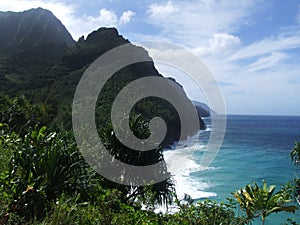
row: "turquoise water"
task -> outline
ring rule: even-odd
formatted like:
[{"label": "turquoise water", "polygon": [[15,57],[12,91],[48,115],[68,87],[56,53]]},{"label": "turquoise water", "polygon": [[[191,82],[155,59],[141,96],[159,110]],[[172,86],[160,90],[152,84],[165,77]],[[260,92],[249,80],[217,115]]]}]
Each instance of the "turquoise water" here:
[{"label": "turquoise water", "polygon": [[[277,190],[283,185],[294,178],[296,173],[300,178],[300,169],[295,168],[292,164],[289,155],[295,141],[300,141],[300,117],[276,116],[245,116],[229,115],[227,119],[227,126],[224,140],[221,148],[213,163],[207,168],[202,168],[199,164],[202,155],[210,133],[210,129],[200,133],[200,139],[201,147],[195,152],[190,164],[183,172],[175,176],[179,192],[189,193],[193,198],[207,198],[218,201],[222,201],[229,197],[232,197],[231,193],[250,183],[255,182],[261,184],[262,180],[266,180],[269,185],[274,184],[277,186]],[[295,214],[279,213],[266,219],[266,225],[276,225],[286,221],[287,218],[296,218],[296,222],[300,222],[300,209]],[[206,120],[209,128],[210,121]],[[257,222],[253,224],[261,224]]]}]

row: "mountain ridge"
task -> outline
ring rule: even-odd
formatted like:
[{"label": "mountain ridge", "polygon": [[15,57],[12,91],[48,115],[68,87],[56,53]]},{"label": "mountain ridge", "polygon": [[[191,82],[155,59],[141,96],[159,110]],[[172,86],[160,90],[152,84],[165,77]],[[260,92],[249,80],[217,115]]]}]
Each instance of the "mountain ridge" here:
[{"label": "mountain ridge", "polygon": [[75,43],[71,35],[62,23],[55,17],[51,11],[40,8],[23,11],[25,12],[0,12],[0,57],[9,57],[12,61],[23,64],[32,65],[38,65],[42,64],[48,66],[57,63],[61,58],[66,50]]},{"label": "mountain ridge", "polygon": [[[22,42],[13,42],[10,45],[6,44],[7,49],[2,51],[0,46],[0,93],[4,94],[8,94],[12,96],[21,94],[26,96],[34,103],[45,103],[51,110],[53,124],[58,125],[62,123],[67,127],[71,127],[71,105],[76,87],[82,75],[89,65],[101,55],[106,52],[118,46],[130,43],[129,41],[119,34],[116,28],[100,28],[96,31],[91,32],[86,38],[80,38],[76,43],[60,21],[49,11],[38,8],[15,14],[8,11],[7,17],[22,14],[24,17],[29,16],[25,19],[33,28],[34,32],[25,33],[20,40]],[[150,61],[133,64],[126,67],[117,72],[105,85],[98,100],[96,118],[97,123],[104,125],[110,120],[110,112],[113,102],[119,91],[131,81],[147,76],[157,76],[162,77],[156,69],[153,62],[146,51],[140,47],[135,47],[140,49],[140,54],[146,54]],[[179,139],[180,133],[180,119],[173,106],[163,100],[155,98],[148,98],[135,105],[133,111],[144,116],[147,121],[158,115],[167,121],[168,132],[164,142],[164,147]],[[39,38],[42,40],[36,45],[27,40],[36,40]],[[206,127],[199,114],[200,126],[202,128]],[[54,34],[62,32],[57,38],[50,39],[56,35],[51,35],[52,31]],[[3,31],[0,34],[0,40],[4,41],[6,39],[2,37]],[[4,23],[0,12],[0,25]],[[50,24],[52,28],[49,30],[45,24]],[[41,15],[37,21],[35,15]],[[183,88],[179,83],[178,88]],[[21,46],[20,50],[15,46]]]},{"label": "mountain ridge", "polygon": [[60,20],[55,17],[51,11],[42,8],[33,9],[27,10],[23,12],[0,12],[0,52],[9,53],[15,51],[14,53],[34,48],[47,43],[60,44],[65,44],[69,46],[75,43],[71,35],[67,30]]}]

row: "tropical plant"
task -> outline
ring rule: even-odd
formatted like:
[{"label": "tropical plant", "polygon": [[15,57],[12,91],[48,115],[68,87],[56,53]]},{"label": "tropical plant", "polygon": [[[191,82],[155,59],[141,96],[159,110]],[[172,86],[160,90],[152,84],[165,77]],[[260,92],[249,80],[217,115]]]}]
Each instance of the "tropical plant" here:
[{"label": "tropical plant", "polygon": [[[115,133],[112,128],[112,124],[108,124],[105,128],[101,129],[99,133],[103,144],[110,153],[112,155],[117,159],[128,164],[136,166],[143,166],[155,164],[161,161],[163,161],[162,148],[160,147],[147,151],[142,152],[133,150],[125,145],[117,138]],[[146,184],[142,186],[129,186],[121,185],[108,181],[107,182],[108,187],[117,189],[123,193],[123,201],[129,203],[133,203],[138,199],[144,203],[155,204],[164,204],[166,205],[172,201],[173,197],[174,187],[173,183],[171,179],[167,179],[161,182],[153,184],[152,183]],[[137,138],[141,139],[145,139],[149,137],[150,133],[149,126],[149,122],[145,122],[140,115],[135,115],[130,118],[130,128],[133,133]],[[159,169],[161,173],[168,173],[166,165]],[[122,126],[121,122],[120,124],[121,128]]]},{"label": "tropical plant", "polygon": [[294,147],[290,153],[290,156],[293,163],[296,167],[300,167],[300,144],[299,142],[295,142],[295,143]]},{"label": "tropical plant", "polygon": [[284,189],[282,189],[278,192],[274,193],[276,187],[275,185],[267,186],[266,181],[263,181],[263,186],[259,187],[255,181],[253,185],[247,185],[246,187],[239,190],[234,193],[232,193],[236,200],[239,204],[240,208],[245,212],[248,219],[251,220],[257,217],[261,217],[262,225],[264,224],[267,217],[271,214],[275,212],[294,212],[298,208],[293,205],[287,205],[292,202],[291,194]]},{"label": "tropical plant", "polygon": [[[290,155],[292,162],[296,167],[300,168],[300,142],[295,142],[295,143],[294,147],[290,153]],[[297,199],[299,205],[300,191],[300,179],[296,176],[293,180],[292,182],[294,186],[294,190],[293,193],[295,198]]]},{"label": "tropical plant", "polygon": [[25,97],[26,96],[22,96],[11,98],[7,96],[3,95],[0,98],[0,123],[8,124],[10,130],[15,132],[18,134],[23,135],[27,133],[30,127],[34,127],[36,124],[41,126],[47,124],[51,119],[48,114],[48,107],[43,104],[34,105],[29,102]]},{"label": "tropical plant", "polygon": [[34,216],[43,217],[45,210],[49,201],[53,201],[62,193],[72,193],[77,192],[83,195],[89,195],[86,193],[90,184],[89,180],[90,178],[87,167],[82,158],[70,133],[66,132],[54,133],[56,132],[47,132],[46,127],[39,128],[36,126],[33,130],[26,135],[22,140],[10,146],[13,154],[9,168],[9,173],[6,179],[4,187],[5,192],[11,195],[14,200],[10,207],[10,210],[28,218]]},{"label": "tropical plant", "polygon": [[240,225],[244,224],[245,218],[240,216],[236,216],[231,204],[226,204],[223,202],[218,203],[210,200],[200,201],[193,203],[181,203],[177,200],[176,202],[178,206],[179,211],[173,214],[165,214],[163,217],[164,224],[169,224],[191,225],[189,224],[195,225],[199,224],[212,225],[222,224],[223,225],[235,225],[239,224]]},{"label": "tropical plant", "polygon": [[179,211],[173,214],[159,214],[146,210],[141,210],[141,207],[137,206],[133,206],[120,202],[119,196],[119,192],[115,190],[105,190],[99,197],[97,204],[92,204],[89,202],[80,202],[77,194],[71,197],[64,195],[63,194],[53,206],[53,213],[45,220],[43,224],[97,224],[128,225],[126,224],[135,225],[195,225],[199,224],[208,225],[214,225],[218,224],[227,225],[232,225],[243,224],[244,218],[236,217],[232,208],[223,203],[219,204],[211,201],[198,202],[197,204],[180,204],[178,209]]}]

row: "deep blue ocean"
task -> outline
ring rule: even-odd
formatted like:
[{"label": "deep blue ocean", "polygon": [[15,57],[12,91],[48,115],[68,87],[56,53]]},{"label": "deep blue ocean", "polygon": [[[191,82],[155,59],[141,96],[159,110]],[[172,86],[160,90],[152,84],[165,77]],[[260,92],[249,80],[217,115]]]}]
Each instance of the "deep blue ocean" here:
[{"label": "deep blue ocean", "polygon": [[[228,115],[226,131],[223,143],[218,154],[212,164],[206,168],[202,168],[199,163],[209,137],[211,129],[209,119],[205,119],[208,129],[205,131],[200,132],[200,147],[195,152],[187,167],[175,176],[177,183],[177,191],[179,195],[185,193],[190,194],[193,198],[202,199],[208,198],[217,201],[225,201],[227,198],[232,197],[231,193],[253,182],[257,182],[261,186],[262,180],[266,180],[268,185],[276,185],[278,190],[283,185],[294,178],[296,174],[300,177],[300,169],[295,168],[292,164],[289,155],[295,141],[300,141],[300,117],[288,116],[264,116]],[[297,222],[300,222],[300,208],[295,214],[279,213],[269,217],[266,221],[266,225],[273,225],[282,224],[288,218],[295,218]],[[253,224],[261,224],[258,221]]]}]

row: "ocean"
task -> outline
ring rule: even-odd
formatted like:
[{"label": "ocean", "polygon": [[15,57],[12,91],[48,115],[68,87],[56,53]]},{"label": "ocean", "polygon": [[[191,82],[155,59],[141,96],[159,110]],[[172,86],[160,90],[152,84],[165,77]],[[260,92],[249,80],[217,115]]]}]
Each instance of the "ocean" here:
[{"label": "ocean", "polygon": [[[209,199],[219,202],[224,201],[228,198],[233,197],[231,193],[254,182],[262,185],[262,180],[266,180],[268,185],[276,185],[278,190],[283,185],[292,180],[297,174],[300,178],[300,170],[293,166],[289,157],[289,154],[294,145],[294,141],[300,141],[300,117],[292,116],[278,116],[228,115],[225,137],[219,152],[212,164],[207,167],[202,167],[199,163],[204,152],[212,129],[209,118],[204,120],[207,124],[207,130],[200,132],[197,147],[185,168],[173,176],[176,183],[176,191],[179,197],[188,194],[194,199],[202,200]],[[270,215],[265,224],[272,225],[282,224],[288,218],[295,218],[297,222],[300,222],[300,208],[295,214],[281,213]],[[183,154],[189,150],[185,147],[174,150],[165,151],[165,156],[170,155]],[[261,224],[259,219],[252,224]]]}]

